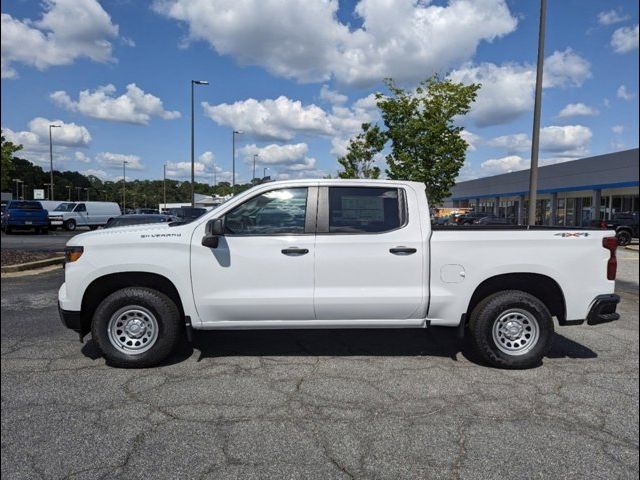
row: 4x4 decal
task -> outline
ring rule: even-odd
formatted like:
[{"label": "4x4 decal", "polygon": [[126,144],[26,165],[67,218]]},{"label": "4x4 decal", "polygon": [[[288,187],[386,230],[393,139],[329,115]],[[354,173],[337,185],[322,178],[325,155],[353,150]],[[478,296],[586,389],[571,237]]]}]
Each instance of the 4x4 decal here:
[{"label": "4x4 decal", "polygon": [[564,238],[571,237],[588,237],[590,234],[587,232],[563,232],[554,234],[556,236],[560,236]]}]

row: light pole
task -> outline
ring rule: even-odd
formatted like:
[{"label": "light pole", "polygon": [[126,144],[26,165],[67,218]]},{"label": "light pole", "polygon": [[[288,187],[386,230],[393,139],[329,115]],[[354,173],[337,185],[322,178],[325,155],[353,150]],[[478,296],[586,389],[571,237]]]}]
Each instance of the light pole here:
[{"label": "light pole", "polygon": [[528,225],[535,225],[536,221],[537,188],[538,182],[538,162],[539,144],[540,128],[541,100],[543,77],[544,51],[544,47],[546,20],[546,14],[547,0],[541,0],[537,64],[533,126],[531,153],[528,216]]},{"label": "light pole", "polygon": [[207,85],[210,83],[205,80],[191,80],[191,201],[192,207],[195,207],[195,193],[194,189],[195,185],[195,174],[194,151],[194,85]]},{"label": "light pole", "polygon": [[[45,188],[45,192],[49,191],[49,196],[50,194],[50,183],[44,183],[43,185]],[[47,197],[47,195],[45,195],[46,198],[44,199],[51,199]]]},{"label": "light pole", "polygon": [[13,179],[16,185],[16,199],[19,200],[20,193],[19,188],[19,184],[22,183],[23,183],[23,181],[19,179]]},{"label": "light pole", "polygon": [[86,191],[86,201],[89,201],[89,192],[90,188],[84,188],[82,189]]},{"label": "light pole", "polygon": [[235,139],[236,135],[245,133],[243,131],[234,129],[232,135],[232,189],[232,195],[234,192],[233,190],[235,186],[235,161],[236,157],[235,152]]},{"label": "light pole", "polygon": [[50,152],[50,200],[54,200],[54,190],[53,169],[53,160],[52,137],[52,128],[60,128],[60,125],[50,124],[49,127]]},{"label": "light pole", "polygon": [[252,182],[256,177],[256,159],[258,156],[258,154],[254,154],[253,157],[253,167]]},{"label": "light pole", "polygon": [[126,164],[130,162],[124,160],[123,163],[123,214],[126,213]]},{"label": "light pole", "polygon": [[264,167],[263,170],[263,179],[266,178],[266,171],[269,170],[269,167]]},{"label": "light pole", "polygon": [[67,185],[66,188],[68,191],[68,201],[71,202],[71,192],[72,186]]},{"label": "light pole", "polygon": [[80,201],[80,189],[81,191],[83,187],[75,187],[76,191],[76,195],[77,201]]},{"label": "light pole", "polygon": [[165,163],[163,166],[163,200],[164,208],[166,211],[166,168],[167,164]]}]

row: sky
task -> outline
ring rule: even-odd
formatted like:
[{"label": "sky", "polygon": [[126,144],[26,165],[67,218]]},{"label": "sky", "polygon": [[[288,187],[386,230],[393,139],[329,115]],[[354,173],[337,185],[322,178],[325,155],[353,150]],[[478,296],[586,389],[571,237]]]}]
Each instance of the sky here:
[{"label": "sky", "polygon": [[[379,121],[373,94],[385,91],[381,80],[389,76],[408,89],[435,72],[459,82],[483,84],[468,116],[457,120],[469,145],[459,181],[527,168],[529,164],[540,2],[532,0],[461,0],[439,1],[381,0],[158,0],[150,2],[127,0],[7,0],[2,2],[1,124],[4,137],[25,147],[21,156],[49,170],[49,125],[53,124],[54,167],[113,180],[121,179],[123,161],[127,161],[127,178],[162,179],[165,164],[168,177],[185,180],[190,176],[191,80],[207,80],[209,85],[195,86],[195,144],[197,181],[231,181],[233,129],[243,132],[236,135],[236,183],[251,179],[255,154],[257,174],[279,179],[320,177],[338,172],[337,157],[344,154],[349,139],[359,132],[361,123]],[[548,164],[638,147],[638,2],[634,0],[548,0],[541,133],[541,164]],[[384,158],[377,159],[384,171]]]}]

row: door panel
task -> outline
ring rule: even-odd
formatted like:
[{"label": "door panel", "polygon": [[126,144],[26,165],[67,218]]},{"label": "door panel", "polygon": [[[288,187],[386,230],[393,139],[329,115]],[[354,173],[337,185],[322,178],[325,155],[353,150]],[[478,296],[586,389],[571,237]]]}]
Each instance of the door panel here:
[{"label": "door panel", "polygon": [[401,189],[357,187],[331,187],[320,191],[318,226],[316,241],[316,257],[314,302],[317,320],[384,319],[403,319],[418,318],[424,314],[426,299],[423,281],[425,250],[419,221],[408,222],[406,216],[406,202],[415,202],[412,192],[406,193]]},{"label": "door panel", "polygon": [[[191,266],[194,298],[199,315],[203,322],[254,320],[314,320],[313,292],[315,245],[315,208],[317,200],[316,189],[305,188],[276,189],[252,198],[224,215],[228,233],[220,237],[218,248],[210,248],[200,245],[206,222],[197,228],[192,239]],[[312,216],[314,220],[314,226],[308,224]]]}]

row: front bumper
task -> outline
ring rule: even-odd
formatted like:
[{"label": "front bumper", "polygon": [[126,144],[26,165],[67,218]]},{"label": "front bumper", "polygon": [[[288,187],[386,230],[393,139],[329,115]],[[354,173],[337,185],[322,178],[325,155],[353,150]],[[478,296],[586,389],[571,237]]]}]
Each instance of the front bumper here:
[{"label": "front bumper", "polygon": [[79,333],[83,333],[83,327],[82,316],[80,311],[75,311],[63,310],[58,303],[58,309],[61,320],[64,326]]},{"label": "front bumper", "polygon": [[616,311],[617,305],[620,301],[619,295],[613,294],[607,294],[603,295],[599,295],[593,302],[587,317],[587,323],[590,325],[596,325],[617,320],[621,317]]}]

